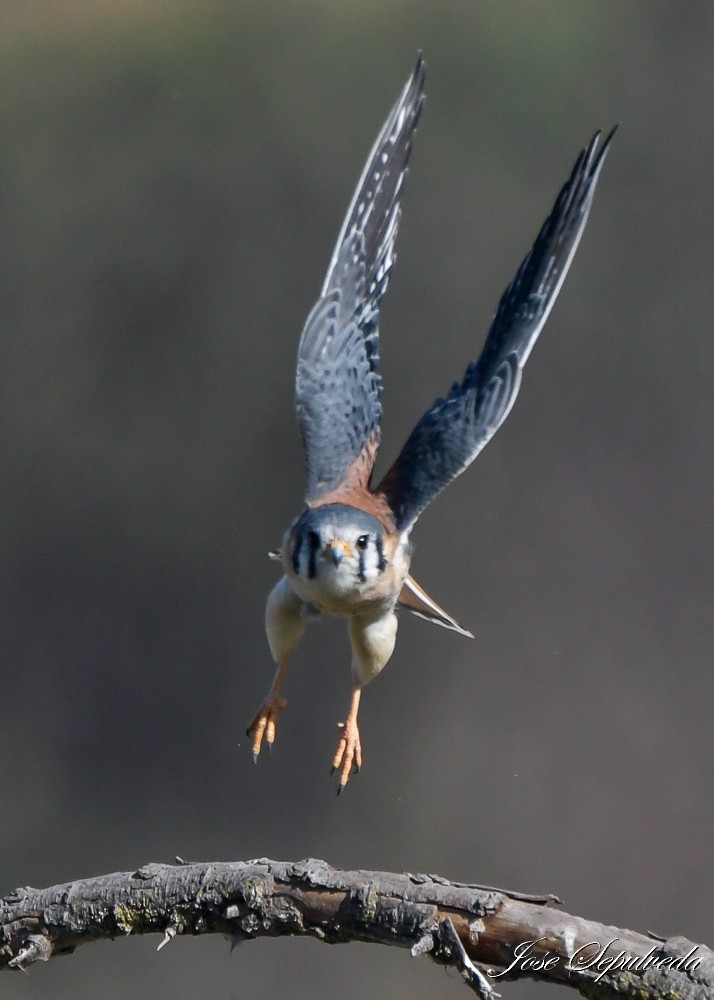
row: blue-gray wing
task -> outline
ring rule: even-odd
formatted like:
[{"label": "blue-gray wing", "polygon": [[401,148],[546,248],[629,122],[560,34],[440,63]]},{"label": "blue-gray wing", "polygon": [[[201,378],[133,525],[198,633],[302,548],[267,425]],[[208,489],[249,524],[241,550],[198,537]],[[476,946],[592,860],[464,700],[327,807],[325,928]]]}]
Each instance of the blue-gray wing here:
[{"label": "blue-gray wing", "polygon": [[314,503],[332,492],[353,487],[366,488],[379,441],[381,412],[378,343],[379,308],[395,258],[394,247],[400,215],[400,204],[412,142],[422,107],[425,70],[420,56],[415,69],[386,121],[369,156],[340,231],[320,295],[305,324],[298,351],[296,379],[296,407],[306,455],[307,474],[306,503]]},{"label": "blue-gray wing", "polygon": [[564,185],[533,246],[501,298],[479,360],[470,362],[462,382],[455,383],[447,397],[438,399],[416,425],[399,456],[375,492],[384,494],[400,530],[407,530],[442,489],[468,467],[506,418],[518,392],[522,369],[554,303],[578,245],[587,220],[599,174],[615,129],[598,150],[599,131],[577,160],[568,182]]}]

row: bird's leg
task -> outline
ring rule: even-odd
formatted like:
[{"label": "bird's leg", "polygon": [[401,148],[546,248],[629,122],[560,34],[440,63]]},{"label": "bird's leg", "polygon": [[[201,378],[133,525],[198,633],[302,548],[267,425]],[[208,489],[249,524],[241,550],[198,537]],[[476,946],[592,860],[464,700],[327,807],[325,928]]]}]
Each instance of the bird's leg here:
[{"label": "bird's leg", "polygon": [[354,685],[352,693],[349,710],[346,721],[338,723],[340,731],[340,740],[333,759],[332,768],[333,772],[339,768],[340,774],[338,790],[338,795],[346,785],[349,779],[351,771],[354,765],[354,773],[358,772],[362,764],[362,758],[360,738],[357,720],[361,691],[361,685]]},{"label": "bird's leg", "polygon": [[339,723],[340,738],[333,762],[333,771],[339,769],[340,773],[338,795],[348,782],[351,770],[358,771],[362,763],[361,743],[357,720],[361,691],[365,684],[378,675],[388,661],[393,651],[397,632],[397,619],[392,610],[375,616],[352,616],[349,620],[349,631],[353,657],[352,661],[353,687],[348,715],[345,723]]},{"label": "bird's leg", "polygon": [[277,668],[270,691],[263,704],[249,724],[246,734],[253,735],[252,751],[254,762],[257,762],[264,737],[270,749],[274,741],[278,714],[287,703],[280,693],[286,671],[288,659],[298,642],[306,625],[301,613],[302,602],[293,591],[287,577],[283,576],[274,587],[269,595],[266,607],[266,632],[272,655],[277,664]]},{"label": "bird's leg", "polygon": [[251,721],[247,729],[247,735],[253,734],[252,755],[256,764],[264,736],[269,749],[271,749],[275,739],[277,718],[279,713],[287,703],[286,699],[281,697],[280,693],[288,662],[287,657],[283,657],[279,661],[270,691],[263,704]]}]

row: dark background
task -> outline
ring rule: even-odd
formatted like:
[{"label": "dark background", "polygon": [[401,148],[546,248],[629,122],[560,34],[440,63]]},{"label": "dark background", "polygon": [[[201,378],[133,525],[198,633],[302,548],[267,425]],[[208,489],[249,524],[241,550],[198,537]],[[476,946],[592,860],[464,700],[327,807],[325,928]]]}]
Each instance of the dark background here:
[{"label": "dark background", "polygon": [[[416,871],[563,895],[568,910],[609,923],[712,942],[712,588],[714,225],[714,10],[709,3],[482,0],[426,2],[53,2],[3,5],[0,14],[0,536],[2,684],[0,698],[0,892],[161,861],[323,857],[336,865]],[[473,642],[405,617],[394,659],[363,697],[365,768],[338,801],[327,771],[349,690],[349,646],[339,621],[311,630],[292,663],[275,752],[253,767],[243,731],[273,674],[262,623],[265,597],[278,572],[265,556],[302,505],[302,455],[292,407],[294,352],[365,156],[420,47],[428,62],[428,102],[414,150],[393,282],[383,309],[384,467],[420,414],[479,350],[494,307],[592,130],[621,122],[575,264],[528,368],[514,413],[474,467],[430,509],[416,529],[416,578],[477,636]],[[464,991],[456,976],[395,950],[288,940],[251,942],[232,955],[222,939],[180,940],[157,956],[153,938],[93,947],[1,982],[11,1000],[141,997],[453,997]],[[546,998],[553,990],[529,984],[504,987],[508,998]]]}]

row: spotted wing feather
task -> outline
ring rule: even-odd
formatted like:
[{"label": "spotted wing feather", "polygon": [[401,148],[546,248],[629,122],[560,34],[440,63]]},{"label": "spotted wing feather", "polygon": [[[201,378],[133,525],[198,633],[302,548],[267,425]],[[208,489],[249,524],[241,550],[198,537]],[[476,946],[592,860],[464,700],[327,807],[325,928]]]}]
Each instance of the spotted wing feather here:
[{"label": "spotted wing feather", "polygon": [[480,357],[469,364],[462,382],[454,384],[448,396],[437,400],[418,422],[398,457],[377,490],[384,493],[400,530],[408,530],[424,509],[442,489],[467,468],[507,417],[518,393],[523,367],[554,303],[578,245],[587,220],[599,174],[613,135],[613,130],[598,151],[598,132],[578,158],[569,179],[563,187],[533,246],[501,298]]},{"label": "spotted wing feather", "polygon": [[306,455],[307,475],[306,502],[313,505],[348,482],[365,489],[379,442],[381,413],[378,344],[379,307],[395,260],[394,246],[400,217],[400,204],[413,138],[423,104],[424,68],[421,56],[411,77],[387,119],[368,158],[340,232],[318,300],[307,319],[299,345],[296,378],[296,407]]}]

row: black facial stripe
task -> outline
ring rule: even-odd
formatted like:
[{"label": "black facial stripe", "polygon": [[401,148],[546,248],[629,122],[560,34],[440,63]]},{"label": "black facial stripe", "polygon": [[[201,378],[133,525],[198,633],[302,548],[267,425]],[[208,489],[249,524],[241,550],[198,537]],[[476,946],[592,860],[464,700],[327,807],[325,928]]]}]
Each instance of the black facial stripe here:
[{"label": "black facial stripe", "polygon": [[299,565],[299,558],[303,543],[303,535],[298,533],[294,546],[292,556],[292,564],[293,570],[296,575],[299,575],[300,570]]},{"label": "black facial stripe", "polygon": [[365,550],[359,547],[358,553],[359,551],[358,560],[359,558],[358,577],[361,583],[366,582],[365,563]]},{"label": "black facial stripe", "polygon": [[316,575],[316,562],[317,554],[320,543],[320,539],[318,533],[312,530],[308,532],[307,538],[309,547],[308,568],[308,578],[313,579]]},{"label": "black facial stripe", "polygon": [[381,535],[377,535],[375,542],[378,556],[378,569],[380,573],[383,572],[387,565],[387,561],[384,556],[383,547],[383,543]]}]

